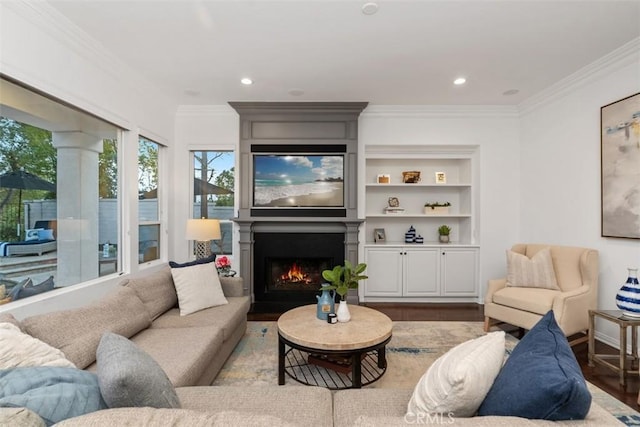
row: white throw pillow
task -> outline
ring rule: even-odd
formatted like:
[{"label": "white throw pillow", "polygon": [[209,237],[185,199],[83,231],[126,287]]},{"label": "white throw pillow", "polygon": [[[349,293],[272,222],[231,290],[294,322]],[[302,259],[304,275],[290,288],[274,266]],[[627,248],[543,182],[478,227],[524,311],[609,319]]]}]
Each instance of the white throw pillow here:
[{"label": "white throw pillow", "polygon": [[509,250],[507,250],[507,286],[520,287],[529,287],[559,290],[553,265],[550,248],[545,248],[536,253],[531,259],[526,256]]},{"label": "white throw pillow", "polygon": [[171,272],[176,290],[181,317],[203,309],[226,304],[228,303],[224,295],[214,262],[203,264],[199,264],[187,267],[172,268]]},{"label": "white throw pillow", "polygon": [[0,370],[8,369],[18,367],[51,366],[77,368],[74,364],[66,358],[63,352],[29,335],[24,333],[16,326],[10,323],[0,323]]},{"label": "white throw pillow", "polygon": [[491,387],[502,366],[505,354],[505,331],[497,331],[465,342],[456,346],[435,361],[419,381],[408,404],[407,416],[411,419],[429,414],[440,414],[444,416],[467,417],[474,416]]}]

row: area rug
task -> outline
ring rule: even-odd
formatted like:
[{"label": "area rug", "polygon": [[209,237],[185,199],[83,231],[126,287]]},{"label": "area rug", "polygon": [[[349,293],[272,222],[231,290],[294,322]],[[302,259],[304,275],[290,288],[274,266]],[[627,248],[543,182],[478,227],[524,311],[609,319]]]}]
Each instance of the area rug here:
[{"label": "area rug", "polygon": [[[429,366],[440,356],[459,343],[484,335],[482,322],[393,321],[393,336],[386,351],[388,369],[383,377],[366,388],[382,388],[413,389],[420,378]],[[246,386],[271,385],[277,384],[277,322],[248,321],[247,332],[223,367],[213,385]],[[628,426],[640,426],[640,413],[614,398],[594,385],[588,383],[594,401],[611,413]],[[507,354],[514,348],[519,340],[507,334]],[[285,385],[299,385],[293,379],[286,377]]]}]

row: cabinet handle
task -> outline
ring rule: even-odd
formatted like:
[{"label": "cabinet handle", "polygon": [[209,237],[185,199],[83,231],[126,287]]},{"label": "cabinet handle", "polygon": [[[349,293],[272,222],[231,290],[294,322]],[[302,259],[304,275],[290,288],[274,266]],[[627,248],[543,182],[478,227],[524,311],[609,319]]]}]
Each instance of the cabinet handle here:
[{"label": "cabinet handle", "polygon": [[445,255],[445,252],[442,252],[442,255]]}]

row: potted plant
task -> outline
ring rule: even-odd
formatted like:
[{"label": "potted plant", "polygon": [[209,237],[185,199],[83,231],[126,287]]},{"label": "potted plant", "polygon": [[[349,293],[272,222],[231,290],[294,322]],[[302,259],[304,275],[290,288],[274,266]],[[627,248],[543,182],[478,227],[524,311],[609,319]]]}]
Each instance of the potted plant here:
[{"label": "potted plant", "polygon": [[445,225],[441,225],[438,229],[439,237],[439,241],[442,243],[449,243],[449,237],[451,230],[450,226]]},{"label": "potted plant", "polygon": [[338,322],[346,322],[350,320],[350,314],[347,307],[346,298],[349,289],[357,289],[359,280],[367,279],[369,277],[363,274],[367,265],[364,263],[359,263],[354,267],[348,260],[344,260],[344,265],[337,265],[331,270],[323,270],[322,277],[330,283],[330,287],[323,287],[323,289],[335,289],[336,293],[341,296],[340,305],[337,311]]},{"label": "potted plant", "polygon": [[429,202],[424,204],[424,213],[428,215],[439,214],[449,214],[449,207],[451,206],[451,202],[447,202],[441,203],[437,202],[433,203]]}]

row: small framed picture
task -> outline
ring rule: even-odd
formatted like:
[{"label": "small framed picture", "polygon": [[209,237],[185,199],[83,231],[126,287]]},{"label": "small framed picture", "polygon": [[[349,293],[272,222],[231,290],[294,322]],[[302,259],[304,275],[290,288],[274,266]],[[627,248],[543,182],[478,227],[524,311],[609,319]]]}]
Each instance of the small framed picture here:
[{"label": "small framed picture", "polygon": [[444,172],[435,172],[435,182],[438,184],[445,184],[446,182],[446,173]]},{"label": "small framed picture", "polygon": [[377,228],[375,229],[374,230],[374,242],[377,243],[385,242],[386,238],[385,234],[385,230],[382,228]]},{"label": "small framed picture", "polygon": [[388,174],[381,174],[377,175],[377,183],[380,184],[389,184],[390,182],[390,175]]},{"label": "small framed picture", "polygon": [[389,197],[388,202],[388,206],[391,207],[398,207],[400,206],[399,199],[396,197]]}]

